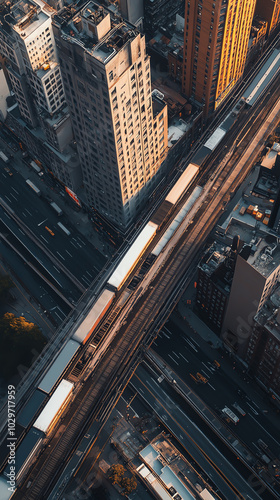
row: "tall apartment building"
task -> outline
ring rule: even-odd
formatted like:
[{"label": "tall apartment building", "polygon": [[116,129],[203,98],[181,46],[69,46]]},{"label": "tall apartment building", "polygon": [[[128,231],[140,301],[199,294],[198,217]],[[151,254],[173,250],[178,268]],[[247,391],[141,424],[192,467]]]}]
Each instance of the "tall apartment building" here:
[{"label": "tall apartment building", "polygon": [[254,318],[262,308],[265,302],[274,289],[280,276],[280,248],[275,237],[274,244],[268,244],[265,239],[261,238],[253,252],[251,247],[247,245],[248,253],[238,254],[235,269],[226,313],[222,329],[222,337],[225,343],[233,349],[240,358],[245,359],[246,354],[252,331],[252,327]]},{"label": "tall apartment building", "polygon": [[70,109],[74,133],[77,143],[88,204],[123,231],[130,225],[137,212],[141,209],[162,175],[162,165],[167,153],[167,107],[159,100],[152,98],[151,89],[150,61],[145,49],[145,37],[136,31],[134,26],[115,17],[108,11],[91,1],[76,15],[69,20],[69,11],[63,11],[54,17],[54,29],[63,77],[66,99]]},{"label": "tall apartment building", "polygon": [[278,287],[272,295],[268,299],[258,313],[254,318],[252,330],[245,358],[247,364],[250,371],[256,378],[263,388],[280,399],[280,288]]},{"label": "tall apartment building", "polygon": [[215,242],[203,257],[198,266],[198,273],[196,291],[196,299],[195,308],[198,313],[205,323],[217,333],[220,333],[224,318],[227,306],[234,269],[237,253],[231,249],[225,247]]},{"label": "tall apartment building", "polygon": [[26,143],[31,152],[53,170],[55,175],[69,187],[73,187],[75,177],[79,177],[77,160],[71,161],[71,151],[69,151],[69,145],[73,137],[69,112],[66,105],[60,67],[57,56],[55,42],[52,27],[52,15],[56,12],[49,5],[40,0],[22,0],[10,6],[10,2],[3,3],[0,18],[1,27],[0,32],[0,52],[4,58],[9,80],[17,102],[19,114],[15,111],[8,119],[12,120],[13,126],[21,140]]},{"label": "tall apartment building", "polygon": [[242,76],[244,70],[253,16],[255,8],[256,0],[186,0],[184,42],[183,71],[182,90],[185,95],[204,105],[205,116],[212,112],[218,107]]},{"label": "tall apartment building", "polygon": [[268,24],[267,34],[270,35],[280,22],[280,0],[257,0],[256,5],[256,9],[255,14],[263,18]]}]

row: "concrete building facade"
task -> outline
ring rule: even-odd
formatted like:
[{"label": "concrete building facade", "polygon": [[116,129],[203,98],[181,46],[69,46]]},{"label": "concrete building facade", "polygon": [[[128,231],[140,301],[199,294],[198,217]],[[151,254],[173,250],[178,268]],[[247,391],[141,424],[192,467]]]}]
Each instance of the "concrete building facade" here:
[{"label": "concrete building facade", "polygon": [[231,250],[223,248],[214,243],[213,245],[202,259],[198,266],[198,272],[196,292],[196,299],[195,308],[199,315],[208,326],[213,329],[216,333],[220,333],[229,297],[235,261],[235,256]]},{"label": "concrete building facade", "polygon": [[255,376],[257,380],[264,389],[274,395],[280,400],[280,289],[278,287],[265,303],[264,305],[255,317],[246,355],[246,359],[250,373]]},{"label": "concrete building facade", "polygon": [[264,239],[260,239],[257,246],[252,255],[249,245],[246,258],[239,254],[237,259],[226,313],[222,329],[222,337],[226,345],[237,354],[240,358],[245,359],[255,317],[261,309],[267,299],[274,289],[280,277],[280,248],[276,241],[272,244],[268,244]]},{"label": "concrete building facade", "polygon": [[279,23],[280,21],[280,0],[257,0],[255,14],[260,16],[268,23],[268,27],[267,31],[268,37],[272,33]]},{"label": "concrete building facade", "polygon": [[189,97],[204,105],[205,115],[212,112],[219,106],[242,76],[244,71],[253,16],[255,8],[256,0],[206,0],[186,0],[185,19],[184,46],[182,92]]},{"label": "concrete building facade", "polygon": [[151,95],[150,61],[145,48],[145,37],[138,33],[134,26],[113,16],[102,7],[90,1],[78,14],[66,22],[63,16],[63,12],[54,18],[54,29],[63,77],[66,99],[70,109],[73,128],[81,164],[84,185],[88,204],[122,231],[129,227],[138,211],[144,206],[149,195],[155,188],[163,173],[162,164],[167,154],[167,106]]},{"label": "concrete building facade", "polygon": [[1,25],[0,34],[0,52],[4,59],[11,87],[18,106],[13,108],[7,117],[8,123],[33,155],[37,157],[57,178],[70,188],[75,189],[81,185],[81,175],[76,153],[71,148],[73,135],[69,112],[66,105],[60,67],[58,60],[52,26],[52,17],[55,13],[54,9],[40,0],[21,0],[11,6],[7,3],[3,7],[0,18]]}]

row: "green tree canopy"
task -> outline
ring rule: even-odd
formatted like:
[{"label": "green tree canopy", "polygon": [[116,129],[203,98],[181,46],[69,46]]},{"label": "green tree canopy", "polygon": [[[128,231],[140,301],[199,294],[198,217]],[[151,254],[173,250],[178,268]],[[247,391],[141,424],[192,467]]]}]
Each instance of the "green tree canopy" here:
[{"label": "green tree canopy", "polygon": [[46,343],[45,338],[37,325],[28,321],[22,316],[18,318],[12,313],[6,313],[0,320],[0,343],[1,347],[0,354],[0,375],[6,378],[8,378],[17,373],[19,367],[23,365],[26,367],[30,366],[34,357],[34,353],[39,354]]}]

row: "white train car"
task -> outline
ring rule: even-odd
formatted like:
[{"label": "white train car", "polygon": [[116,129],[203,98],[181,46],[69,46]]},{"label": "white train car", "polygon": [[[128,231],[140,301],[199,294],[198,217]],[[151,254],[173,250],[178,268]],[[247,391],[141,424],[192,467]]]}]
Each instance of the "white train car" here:
[{"label": "white train car", "polygon": [[105,289],[98,298],[91,309],[77,329],[72,337],[73,340],[83,344],[86,342],[96,326],[98,325],[108,309],[112,303],[115,293],[107,289]]},{"label": "white train car", "polygon": [[220,127],[218,127],[209,138],[206,142],[204,146],[208,148],[209,150],[213,151],[221,141],[225,135],[227,131]]},{"label": "white train car", "polygon": [[113,287],[113,288],[118,290],[125,281],[129,274],[134,268],[148,245],[153,238],[157,231],[158,225],[150,221],[143,229],[138,236],[134,242],[126,253],[109,279],[107,283]]},{"label": "white train car", "polygon": [[33,425],[33,427],[43,432],[47,435],[53,427],[57,421],[61,413],[67,404],[71,394],[74,387],[74,384],[64,379],[63,379],[58,386],[38,417]]},{"label": "white train car", "polygon": [[179,199],[185,191],[190,185],[196,176],[199,170],[199,167],[193,164],[189,164],[188,166],[168,194],[165,199],[168,202],[172,203],[173,205],[176,204]]}]

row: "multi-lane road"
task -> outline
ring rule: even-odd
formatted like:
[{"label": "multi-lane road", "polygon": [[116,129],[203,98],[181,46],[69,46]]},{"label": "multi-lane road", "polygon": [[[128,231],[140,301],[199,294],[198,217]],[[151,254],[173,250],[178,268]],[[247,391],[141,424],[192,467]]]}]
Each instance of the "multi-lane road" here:
[{"label": "multi-lane road", "polygon": [[[277,456],[280,445],[279,431],[274,418],[269,418],[271,409],[263,399],[250,386],[246,392],[238,384],[238,379],[231,374],[229,370],[234,372],[235,364],[229,365],[228,360],[221,356],[217,351],[210,349],[208,353],[201,346],[200,338],[186,325],[182,328],[176,323],[170,321],[160,331],[156,340],[153,344],[153,348],[178,375],[212,410],[216,415],[221,417],[221,411],[225,405],[232,409],[239,417],[239,423],[235,426],[231,423],[231,431],[255,453],[257,441],[260,437]],[[206,383],[195,382],[191,375],[196,376],[197,372],[202,374],[206,378]],[[235,402],[245,411],[246,415],[242,416],[234,407]],[[215,357],[221,366],[217,367],[214,362]],[[246,383],[243,380],[243,388]]]},{"label": "multi-lane road", "polygon": [[[54,316],[55,321],[58,325],[78,301],[82,294],[92,283],[106,262],[106,257],[93,247],[82,234],[78,232],[64,214],[59,217],[51,207],[48,199],[43,195],[39,197],[26,183],[24,179],[18,172],[20,166],[15,163],[19,161],[15,158],[9,166],[11,176],[5,169],[5,164],[0,160],[0,175],[3,182],[0,183],[0,223],[1,229],[0,250],[3,258],[10,268],[15,270],[19,278],[24,281],[25,270],[28,266],[31,279],[28,283],[30,290],[30,294],[37,298],[39,303]],[[68,228],[71,234],[67,236],[58,226],[59,221]],[[42,179],[38,176],[36,183],[41,190]],[[38,287],[42,287],[43,293],[38,296]],[[59,311],[53,304],[56,299],[58,301]],[[18,167],[13,169],[13,163]]]}]

